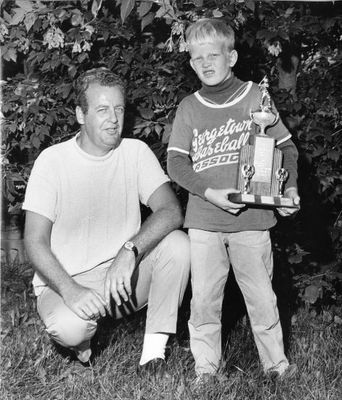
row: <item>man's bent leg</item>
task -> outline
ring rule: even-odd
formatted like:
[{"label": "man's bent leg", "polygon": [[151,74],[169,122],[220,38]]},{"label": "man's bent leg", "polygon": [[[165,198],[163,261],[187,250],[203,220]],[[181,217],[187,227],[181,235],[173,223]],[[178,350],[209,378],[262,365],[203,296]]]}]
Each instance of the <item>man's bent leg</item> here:
[{"label": "man's bent leg", "polygon": [[81,362],[87,362],[91,356],[90,342],[96,331],[97,323],[92,320],[84,320],[80,318],[69,308],[65,304],[63,300],[59,295],[49,288],[47,286],[37,298],[37,306],[38,312],[46,327],[46,330],[52,339],[59,344],[74,351]]},{"label": "man's bent leg", "polygon": [[138,277],[136,287],[136,296],[139,308],[148,302],[146,325],[142,355],[140,361],[140,365],[146,364],[152,360],[164,359],[165,355],[165,348],[169,335],[176,332],[178,309],[181,304],[188,281],[190,266],[190,258],[189,239],[187,235],[180,231],[174,231],[168,235],[150,252],[144,257],[137,269]]},{"label": "man's bent leg", "polygon": [[285,371],[289,364],[284,352],[283,339],[282,330],[277,305],[277,300],[272,287],[273,261],[273,257],[270,238],[268,231],[248,231],[229,234],[229,254],[237,282],[243,294],[248,312],[255,341],[264,370],[267,371],[273,369],[281,374]]},{"label": "man's bent leg", "polygon": [[[190,255],[189,238],[184,232],[178,231],[173,231],[162,240],[142,261],[139,267],[141,280],[137,282],[137,298],[140,292],[140,283],[145,286],[144,290],[147,295],[148,305],[146,325],[146,333],[153,333],[157,332],[174,333],[176,332],[178,314],[178,309],[181,304],[188,281],[190,268]],[[149,270],[149,273],[144,277],[145,271]]]}]

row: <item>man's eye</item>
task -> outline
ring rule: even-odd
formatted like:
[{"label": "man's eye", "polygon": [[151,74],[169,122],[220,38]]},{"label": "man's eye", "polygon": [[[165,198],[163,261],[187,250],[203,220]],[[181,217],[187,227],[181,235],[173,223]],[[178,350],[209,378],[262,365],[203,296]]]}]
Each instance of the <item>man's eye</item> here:
[{"label": "man's eye", "polygon": [[118,107],[115,107],[115,112],[120,113],[120,114],[124,112],[124,107],[120,107],[122,106]]}]

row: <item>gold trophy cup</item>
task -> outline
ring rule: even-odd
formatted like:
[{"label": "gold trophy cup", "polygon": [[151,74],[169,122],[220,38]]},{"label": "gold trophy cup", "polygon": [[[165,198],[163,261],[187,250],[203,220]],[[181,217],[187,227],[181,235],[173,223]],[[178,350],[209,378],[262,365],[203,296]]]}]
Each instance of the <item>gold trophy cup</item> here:
[{"label": "gold trophy cup", "polygon": [[275,139],[266,135],[265,130],[268,126],[274,125],[279,120],[279,114],[274,114],[271,107],[271,100],[268,91],[268,80],[266,76],[259,85],[261,92],[261,99],[259,109],[250,112],[251,120],[260,128],[260,132],[254,136],[254,143],[245,145],[241,149],[239,158],[237,188],[241,193],[229,194],[229,200],[234,202],[260,206],[283,207],[297,207],[290,198],[283,197],[283,193],[284,185],[288,177],[288,173],[282,166],[282,162],[283,156],[281,151],[275,147]]}]

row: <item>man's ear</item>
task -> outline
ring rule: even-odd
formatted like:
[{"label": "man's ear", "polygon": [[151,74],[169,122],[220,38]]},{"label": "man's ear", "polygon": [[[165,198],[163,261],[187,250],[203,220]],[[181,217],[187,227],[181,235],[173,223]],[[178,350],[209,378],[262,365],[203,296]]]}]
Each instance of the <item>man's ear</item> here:
[{"label": "man's ear", "polygon": [[238,54],[236,50],[234,48],[231,52],[230,50],[229,57],[230,59],[229,63],[230,67],[233,67],[236,63],[238,59]]},{"label": "man's ear", "polygon": [[80,106],[77,106],[76,109],[76,116],[77,122],[81,125],[85,124],[84,123],[84,114]]}]

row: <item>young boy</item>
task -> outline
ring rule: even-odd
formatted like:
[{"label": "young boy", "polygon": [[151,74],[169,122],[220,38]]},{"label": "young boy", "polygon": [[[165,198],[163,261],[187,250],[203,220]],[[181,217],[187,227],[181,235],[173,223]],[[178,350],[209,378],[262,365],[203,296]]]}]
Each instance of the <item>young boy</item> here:
[{"label": "young boy", "polygon": [[[193,293],[189,325],[191,350],[195,360],[195,370],[199,379],[205,379],[217,373],[221,357],[221,312],[224,289],[231,264],[245,301],[254,337],[264,372],[283,378],[294,373],[295,365],[290,366],[284,352],[282,331],[277,306],[277,300],[272,288],[273,261],[269,230],[277,223],[273,210],[248,207],[228,201],[228,194],[237,192],[234,188],[237,178],[239,153],[241,146],[247,143],[250,136],[256,134],[256,127],[250,118],[250,111],[260,108],[261,93],[257,83],[243,82],[236,78],[232,71],[238,56],[234,46],[234,30],[219,19],[202,19],[190,26],[186,33],[187,44],[191,58],[190,63],[202,83],[201,89],[182,100],[177,111],[168,148],[168,172],[173,180],[190,192],[186,215],[185,225],[189,230],[191,245],[191,280]],[[267,130],[267,134],[275,138],[278,148],[284,153],[284,166],[290,174],[285,187],[285,196],[291,198],[299,206],[299,198],[296,185],[297,171],[297,151],[290,134],[280,120],[275,125]],[[279,215],[286,216],[292,214],[297,209],[289,208],[278,208]]]}]

